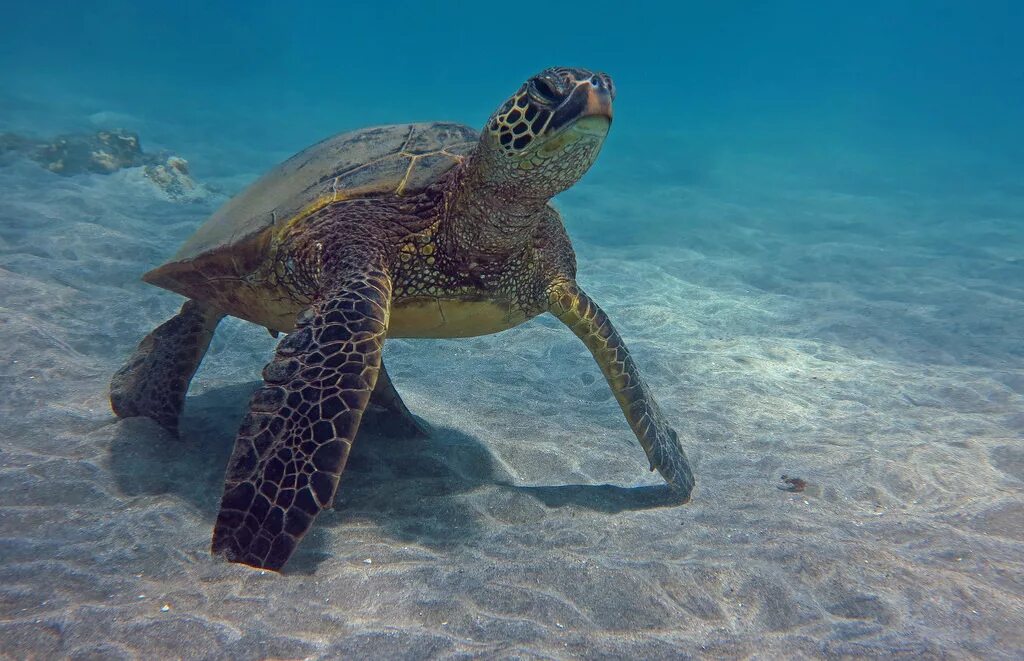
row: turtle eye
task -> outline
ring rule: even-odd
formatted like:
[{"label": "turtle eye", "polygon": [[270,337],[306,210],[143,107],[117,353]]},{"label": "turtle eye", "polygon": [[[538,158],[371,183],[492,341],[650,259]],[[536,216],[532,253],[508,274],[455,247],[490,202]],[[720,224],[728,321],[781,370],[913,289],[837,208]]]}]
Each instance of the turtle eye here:
[{"label": "turtle eye", "polygon": [[551,83],[540,77],[536,77],[531,82],[531,90],[538,99],[550,103],[556,103],[561,100],[561,96]]}]

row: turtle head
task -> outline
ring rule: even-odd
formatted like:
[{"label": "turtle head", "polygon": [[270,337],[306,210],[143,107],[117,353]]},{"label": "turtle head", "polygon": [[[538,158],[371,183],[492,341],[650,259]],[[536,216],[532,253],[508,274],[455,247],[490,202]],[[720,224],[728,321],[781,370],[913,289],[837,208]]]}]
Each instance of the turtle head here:
[{"label": "turtle head", "polygon": [[553,67],[545,70],[527,80],[491,117],[482,133],[480,148],[489,169],[488,178],[513,195],[548,198],[567,189],[577,182],[595,161],[610,127],[615,90],[611,78],[606,74],[578,68]]}]

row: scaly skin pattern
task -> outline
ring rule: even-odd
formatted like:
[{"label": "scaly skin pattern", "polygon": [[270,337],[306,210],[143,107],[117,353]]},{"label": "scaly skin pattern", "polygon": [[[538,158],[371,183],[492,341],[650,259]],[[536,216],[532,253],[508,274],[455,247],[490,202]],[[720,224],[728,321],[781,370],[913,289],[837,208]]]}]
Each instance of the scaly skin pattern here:
[{"label": "scaly skin pattern", "polygon": [[577,286],[575,256],[559,216],[548,200],[577,181],[595,160],[610,124],[613,89],[607,76],[577,69],[548,69],[529,81],[489,119],[476,149],[435,184],[413,195],[396,194],[337,201],[285,225],[273,238],[270,255],[250,284],[278,296],[282,310],[299,310],[295,330],[279,344],[275,358],[264,370],[265,387],[254,395],[236,440],[213,538],[213,552],[250,566],[281,569],[319,512],[332,503],[344,465],[382,368],[381,350],[387,335],[446,337],[494,333],[549,310],[582,339],[598,363],[651,464],[685,500],[693,489],[693,476],[675,431],[668,425],[622,340],[603,311]]},{"label": "scaly skin pattern", "polygon": [[364,411],[377,381],[388,318],[392,284],[381,258],[374,258],[371,245],[362,245],[355,259],[332,259],[330,277],[324,279],[324,295],[298,318],[296,330],[279,343],[274,359],[263,370],[265,385],[252,396],[249,413],[241,425],[226,476],[226,482],[211,549],[235,562],[276,570],[281,568],[322,509],[330,507]]},{"label": "scaly skin pattern", "polygon": [[624,343],[604,312],[574,281],[554,283],[549,290],[550,311],[573,331],[585,344],[602,370],[627,420],[648,457],[651,471],[657,469],[669,484],[684,498],[688,498],[694,484],[694,478],[676,432],[669,426]]},{"label": "scaly skin pattern", "polygon": [[110,387],[110,399],[112,408],[119,417],[147,416],[175,435],[189,384],[205,353],[223,313],[208,305],[195,301],[187,301],[178,314],[156,328],[142,340],[131,357],[112,379]]},{"label": "scaly skin pattern", "polygon": [[394,197],[342,202],[321,209],[287,232],[281,239],[267,276],[267,288],[286,289],[297,305],[307,305],[318,296],[325,255],[353,248],[353,237],[372,229],[386,249],[386,263],[393,281],[393,308],[411,301],[436,300],[491,301],[508,308],[509,328],[547,310],[546,290],[548,280],[558,275],[575,276],[575,257],[558,213],[546,204],[536,212],[528,234],[521,244],[506,252],[499,254],[460,250],[447,228],[455,219],[443,215],[445,197],[457,176],[439,186],[412,198]]}]

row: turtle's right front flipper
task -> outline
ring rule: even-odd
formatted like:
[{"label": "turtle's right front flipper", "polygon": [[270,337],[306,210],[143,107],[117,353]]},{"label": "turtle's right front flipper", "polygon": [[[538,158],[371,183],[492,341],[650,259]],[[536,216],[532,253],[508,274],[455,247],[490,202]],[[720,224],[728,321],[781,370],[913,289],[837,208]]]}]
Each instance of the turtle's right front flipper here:
[{"label": "turtle's right front flipper", "polygon": [[274,360],[264,369],[265,386],[253,395],[249,412],[240,428],[227,471],[225,489],[213,536],[212,551],[234,562],[279,571],[322,509],[330,507],[363,413],[378,377],[391,297],[391,279],[383,266],[378,263],[337,276],[325,295],[299,317],[296,330],[279,343]]}]

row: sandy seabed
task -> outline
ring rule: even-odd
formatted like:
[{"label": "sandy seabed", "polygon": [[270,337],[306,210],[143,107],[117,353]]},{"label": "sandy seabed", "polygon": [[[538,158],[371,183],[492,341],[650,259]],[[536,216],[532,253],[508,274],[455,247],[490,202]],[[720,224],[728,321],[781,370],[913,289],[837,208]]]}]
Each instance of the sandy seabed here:
[{"label": "sandy seabed", "polygon": [[[666,168],[640,180],[637,162],[611,163],[560,200],[579,253],[581,282],[614,319],[693,460],[698,484],[691,503],[679,506],[647,464],[589,353],[558,321],[544,317],[501,335],[456,341],[392,341],[386,350],[389,369],[410,407],[435,429],[430,440],[407,441],[367,432],[360,437],[342,481],[336,510],[323,514],[282,575],[232,565],[208,555],[209,541],[234,432],[275,343],[264,330],[234,319],[223,323],[190,392],[179,440],[145,419],[115,420],[106,403],[109,377],[142,336],[179,307],[180,298],[137,281],[142,272],[164,260],[225,197],[181,204],[165,199],[137,171],[63,178],[11,156],[0,167],[0,652],[14,658],[607,658],[760,657],[1021,658],[1024,640],[1024,189],[1006,183],[927,194],[841,176],[802,177],[769,160],[733,156],[688,179]],[[807,482],[803,492],[784,491],[783,475]]]}]

